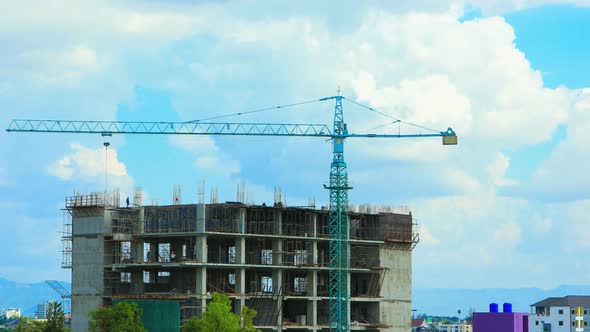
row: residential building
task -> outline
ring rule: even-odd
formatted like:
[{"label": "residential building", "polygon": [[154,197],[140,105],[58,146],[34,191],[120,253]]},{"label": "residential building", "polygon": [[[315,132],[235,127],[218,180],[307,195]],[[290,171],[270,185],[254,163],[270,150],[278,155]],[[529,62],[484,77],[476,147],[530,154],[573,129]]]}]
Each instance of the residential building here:
[{"label": "residential building", "polygon": [[569,332],[576,331],[575,323],[576,319],[575,309],[579,307],[583,308],[582,323],[582,331],[586,332],[590,331],[590,326],[588,326],[590,307],[590,296],[570,296],[560,297],[551,297],[533,304],[531,304],[531,312],[529,325],[531,332]]},{"label": "residential building", "polygon": [[412,331],[422,331],[427,329],[430,327],[426,320],[427,319],[412,319]]},{"label": "residential building", "polygon": [[498,312],[498,305],[495,303],[491,303],[489,312],[485,312],[473,313],[473,332],[529,332],[529,317],[527,313],[516,313],[512,312],[512,305],[509,303],[503,303],[503,312]]},{"label": "residential building", "polygon": [[21,309],[11,308],[7,308],[9,309],[4,309],[0,310],[0,316],[3,316],[7,318],[8,319],[20,318],[21,316]]},{"label": "residential building", "polygon": [[439,332],[473,332],[472,324],[468,324],[463,322],[464,323],[458,324],[441,324],[437,325],[438,329]]},{"label": "residential building", "polygon": [[[144,315],[160,321],[169,319],[171,326],[202,314],[213,291],[230,296],[234,312],[239,315],[245,305],[258,311],[254,324],[264,332],[285,329],[329,331],[329,215],[326,209],[285,207],[279,200],[273,206],[253,205],[240,202],[181,204],[180,199],[173,200],[177,204],[168,206],[142,206],[136,201],[133,207],[119,208],[118,199],[111,199],[103,194],[78,195],[66,198],[66,212],[73,219],[65,221],[64,266],[72,269],[72,331],[87,331],[89,311],[121,301],[136,301],[144,309]],[[350,256],[347,290],[349,295],[349,316],[351,329],[362,329],[363,331],[407,332],[411,330],[411,276],[412,276],[412,250],[419,240],[413,229],[412,213],[392,213],[391,210],[373,211],[367,208],[350,209],[348,231]],[[168,311],[161,319],[146,312],[160,313]]]},{"label": "residential building", "polygon": [[53,301],[48,301],[41,304],[38,304],[35,313],[35,318],[38,319],[44,319],[46,318],[46,314],[47,306]]}]

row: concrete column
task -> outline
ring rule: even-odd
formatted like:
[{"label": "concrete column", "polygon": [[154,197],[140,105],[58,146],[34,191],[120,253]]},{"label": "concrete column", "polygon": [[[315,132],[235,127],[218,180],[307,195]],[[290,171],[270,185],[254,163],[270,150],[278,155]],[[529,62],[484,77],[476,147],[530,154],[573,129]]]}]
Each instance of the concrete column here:
[{"label": "concrete column", "polygon": [[206,263],[207,261],[207,236],[205,235],[198,235],[195,239],[195,261],[198,263]]},{"label": "concrete column", "polygon": [[277,235],[283,235],[282,226],[282,214],[281,210],[279,210],[274,212],[275,231]]},{"label": "concrete column", "polygon": [[236,278],[236,282],[235,287],[238,298],[234,299],[236,304],[234,313],[241,316],[243,307],[246,305],[244,295],[246,293],[245,276],[245,268],[240,268],[235,270]]},{"label": "concrete column", "polygon": [[241,237],[237,238],[235,243],[236,245],[236,263],[239,264],[245,264],[246,262],[246,238],[244,237]]},{"label": "concrete column", "polygon": [[317,326],[317,271],[309,271],[307,275],[307,288],[308,294],[312,299],[308,301],[307,312],[307,325]]},{"label": "concrete column", "polygon": [[153,262],[158,262],[159,259],[158,244],[157,242],[151,242],[149,243],[150,261]]},{"label": "concrete column", "polygon": [[272,248],[273,258],[272,264],[275,265],[282,265],[283,263],[283,240],[281,239],[273,239],[272,242]]},{"label": "concrete column", "polygon": [[313,237],[317,237],[317,228],[318,230],[317,224],[318,218],[316,213],[313,213],[311,216],[312,228],[312,232],[311,236]]},{"label": "concrete column", "polygon": [[138,211],[138,230],[137,228],[138,233],[143,234],[145,230],[145,216],[144,209],[142,206]]},{"label": "concrete column", "polygon": [[236,293],[242,295],[246,294],[246,281],[245,283],[246,277],[246,272],[244,268],[239,268],[241,269],[236,269],[236,286],[235,284],[236,289]]},{"label": "concrete column", "polygon": [[247,213],[246,208],[240,208],[239,212],[238,229],[238,233],[240,233],[242,234],[246,232],[246,222],[247,224],[246,217]]},{"label": "concrete column", "polygon": [[197,207],[197,217],[196,230],[194,230],[198,233],[204,233],[206,230],[206,205],[204,204],[198,204]]},{"label": "concrete column", "polygon": [[144,251],[143,253],[144,242],[141,240],[137,241],[132,241],[131,244],[131,257],[133,258],[133,262],[136,263],[140,263],[144,262]]},{"label": "concrete column", "polygon": [[[282,292],[282,289],[281,289],[283,281],[283,271],[281,270],[274,269],[272,273],[273,289],[273,293],[278,294],[279,290]],[[276,311],[278,314],[278,318],[277,323],[279,326],[282,325],[282,302],[281,304],[278,300],[276,303]],[[281,299],[281,297],[278,298]]]}]

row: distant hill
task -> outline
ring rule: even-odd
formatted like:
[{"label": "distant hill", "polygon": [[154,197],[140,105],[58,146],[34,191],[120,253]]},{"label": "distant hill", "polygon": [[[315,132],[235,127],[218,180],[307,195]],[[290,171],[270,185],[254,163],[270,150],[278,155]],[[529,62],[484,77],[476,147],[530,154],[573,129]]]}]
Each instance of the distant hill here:
[{"label": "distant hill", "polygon": [[569,295],[590,295],[590,285],[564,285],[556,288],[547,290],[536,288],[515,288],[461,289],[421,288],[413,289],[413,302],[412,307],[419,313],[425,313],[429,315],[452,316],[456,316],[458,308],[462,310],[461,317],[465,317],[468,313],[470,308],[483,312],[488,311],[488,305],[493,302],[498,303],[501,309],[504,302],[508,302],[513,304],[513,310],[520,312],[530,312],[530,304],[534,303],[549,297],[559,297]]},{"label": "distant hill", "polygon": [[[60,296],[48,285],[44,282],[34,283],[20,283],[1,278],[0,279],[0,308],[7,308],[11,307],[20,308],[26,316],[33,316],[38,304],[51,300],[60,302],[61,300]],[[70,284],[65,282],[61,282],[69,291]]]}]

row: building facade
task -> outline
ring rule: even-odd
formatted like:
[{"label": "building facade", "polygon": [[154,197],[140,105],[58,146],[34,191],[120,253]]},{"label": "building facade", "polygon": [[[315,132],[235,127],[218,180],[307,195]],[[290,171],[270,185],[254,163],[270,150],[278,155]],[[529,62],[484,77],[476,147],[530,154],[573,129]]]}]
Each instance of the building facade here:
[{"label": "building facade", "polygon": [[582,323],[582,331],[586,332],[590,331],[590,326],[587,325],[590,318],[590,296],[565,296],[563,297],[551,297],[531,305],[531,312],[529,325],[531,332],[576,332],[576,316],[575,309],[579,307],[583,308]]},{"label": "building facade", "polygon": [[0,310],[0,316],[3,316],[7,318],[8,319],[20,318],[21,316],[21,309],[11,308],[7,308],[9,309],[4,309]]},{"label": "building facade", "polygon": [[[239,315],[245,305],[259,312],[253,323],[265,332],[285,329],[302,330],[329,330],[329,273],[328,211],[304,208],[283,207],[280,203],[270,207],[232,202],[217,204],[193,204],[123,208],[107,204],[97,195],[66,197],[66,209],[72,218],[67,224],[72,233],[64,236],[65,246],[64,262],[72,262],[72,330],[86,332],[88,325],[88,312],[117,300],[133,300],[176,301],[180,304],[180,322],[203,313],[212,292],[224,293],[231,298],[234,312]],[[349,221],[350,269],[348,277],[348,291],[350,295],[350,325],[352,330],[407,332],[411,331],[411,301],[412,251],[419,238],[414,232],[411,214],[351,212]]]},{"label": "building facade", "polygon": [[46,303],[38,304],[37,303],[37,308],[35,312],[35,318],[38,319],[45,319],[46,317],[47,306],[48,306],[50,302],[44,302]]},{"label": "building facade", "polygon": [[441,324],[437,326],[439,331],[440,332],[473,332],[473,329],[471,324],[461,323],[463,324]]}]

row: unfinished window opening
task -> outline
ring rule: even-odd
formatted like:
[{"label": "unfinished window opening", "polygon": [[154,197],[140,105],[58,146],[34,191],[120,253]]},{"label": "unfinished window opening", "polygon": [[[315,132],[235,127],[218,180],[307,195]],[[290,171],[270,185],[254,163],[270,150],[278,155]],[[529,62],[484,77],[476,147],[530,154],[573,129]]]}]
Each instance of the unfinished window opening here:
[{"label": "unfinished window opening", "polygon": [[252,264],[269,265],[273,264],[274,259],[273,256],[275,254],[273,251],[273,241],[270,239],[261,239],[246,239],[246,264]]},{"label": "unfinished window opening", "polygon": [[320,296],[329,296],[329,276],[327,272],[318,272],[317,279],[317,295]]},{"label": "unfinished window opening", "polygon": [[261,250],[261,264],[268,265],[272,265],[272,252],[274,252],[270,249],[265,249]]},{"label": "unfinished window opening", "polygon": [[211,263],[231,264],[236,262],[236,258],[235,239],[215,238],[207,238],[207,261]]},{"label": "unfinished window opening", "polygon": [[146,284],[152,283],[151,282],[150,272],[148,271],[143,271],[143,282]]},{"label": "unfinished window opening", "polygon": [[123,283],[130,283],[131,281],[131,273],[129,272],[121,272],[120,277],[120,282]]},{"label": "unfinished window opening", "polygon": [[143,246],[143,256],[144,262],[152,262],[153,260],[153,253],[150,252],[150,243],[144,243]]},{"label": "unfinished window opening", "polygon": [[294,291],[297,293],[306,293],[307,291],[307,278],[303,277],[298,277],[294,278]]},{"label": "unfinished window opening", "polygon": [[170,243],[159,243],[158,246],[158,262],[170,262],[171,247]]},{"label": "unfinished window opening", "polygon": [[171,277],[171,273],[167,271],[159,271],[157,272],[158,282],[160,284],[166,284],[170,282]]},{"label": "unfinished window opening", "polygon": [[235,273],[231,273],[228,275],[229,283],[230,285],[234,285],[235,287],[236,279],[236,275]]},{"label": "unfinished window opening", "polygon": [[308,263],[307,260],[307,251],[305,250],[296,250],[294,258],[294,265],[305,265]]},{"label": "unfinished window opening", "polygon": [[378,267],[380,266],[379,251],[379,246],[369,246],[351,245],[350,250],[350,266],[353,267],[367,268]]},{"label": "unfinished window opening", "polygon": [[272,293],[273,291],[273,286],[272,277],[268,277],[264,276],[262,277],[261,278],[261,291],[267,293]]},{"label": "unfinished window opening", "polygon": [[233,264],[237,263],[236,262],[236,247],[234,246],[230,246],[228,249],[228,263]]},{"label": "unfinished window opening", "polygon": [[295,325],[299,325],[304,326],[312,322],[308,322],[307,318],[308,308],[308,301],[298,300],[288,300],[290,301],[285,301],[283,311],[282,310],[283,318],[283,322],[288,323],[292,326]]},{"label": "unfinished window opening", "polygon": [[235,273],[231,273],[226,269],[207,269],[207,292],[217,292],[225,294],[236,293],[235,288],[236,280]]},{"label": "unfinished window opening", "polygon": [[329,236],[329,216],[327,212],[322,212],[324,213],[319,213],[317,216],[317,236],[319,237],[328,238]]},{"label": "unfinished window opening", "polygon": [[129,241],[124,241],[120,243],[121,261],[121,263],[131,263],[131,242]]},{"label": "unfinished window opening", "polygon": [[376,272],[370,273],[355,274],[351,275],[351,296],[356,297],[379,297],[380,293],[383,283],[386,271],[380,271]]}]

